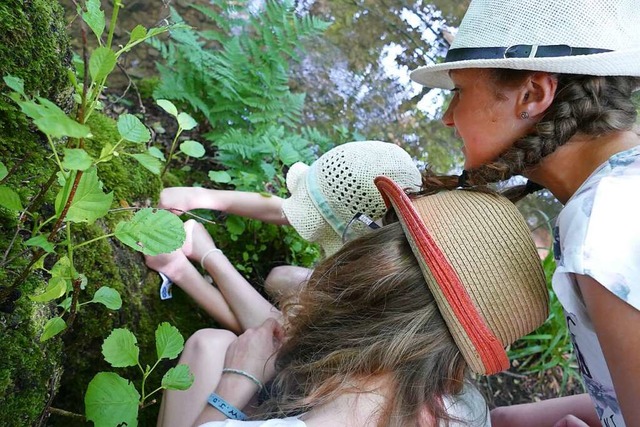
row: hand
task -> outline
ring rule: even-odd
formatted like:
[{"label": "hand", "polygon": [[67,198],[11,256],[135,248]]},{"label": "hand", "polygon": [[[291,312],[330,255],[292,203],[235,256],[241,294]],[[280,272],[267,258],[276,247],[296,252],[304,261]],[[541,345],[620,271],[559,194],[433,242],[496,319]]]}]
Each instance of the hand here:
[{"label": "hand", "polygon": [[202,192],[203,188],[193,187],[170,187],[162,190],[160,194],[158,207],[161,208],[168,209],[172,212],[179,215],[187,211],[198,208],[196,202],[203,196]]},{"label": "hand", "polygon": [[267,319],[260,327],[248,329],[233,342],[227,350],[224,367],[228,368],[241,369],[253,375],[260,380],[263,384],[272,379],[275,375],[275,354],[281,347],[284,335],[284,332],[280,324],[275,319]]},{"label": "hand", "polygon": [[554,427],[589,427],[589,424],[588,424],[576,417],[572,415],[568,415],[559,420],[555,425],[554,423]]}]

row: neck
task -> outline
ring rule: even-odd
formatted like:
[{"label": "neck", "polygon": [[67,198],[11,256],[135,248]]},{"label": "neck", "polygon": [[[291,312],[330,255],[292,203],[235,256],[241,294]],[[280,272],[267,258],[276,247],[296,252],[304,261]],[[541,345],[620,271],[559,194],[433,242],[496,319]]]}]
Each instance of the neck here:
[{"label": "neck", "polygon": [[632,131],[621,131],[598,137],[579,135],[574,136],[568,142],[546,157],[536,166],[526,171],[524,175],[528,178],[542,185],[550,191],[562,204],[566,203],[582,184],[591,174],[596,169],[614,154],[631,148],[640,145],[640,137]]},{"label": "neck", "polygon": [[379,424],[381,412],[389,401],[390,386],[388,376],[382,376],[374,380],[364,381],[358,381],[337,397],[328,403],[315,407],[300,417],[308,427],[316,427],[329,425],[337,427],[373,427]]}]

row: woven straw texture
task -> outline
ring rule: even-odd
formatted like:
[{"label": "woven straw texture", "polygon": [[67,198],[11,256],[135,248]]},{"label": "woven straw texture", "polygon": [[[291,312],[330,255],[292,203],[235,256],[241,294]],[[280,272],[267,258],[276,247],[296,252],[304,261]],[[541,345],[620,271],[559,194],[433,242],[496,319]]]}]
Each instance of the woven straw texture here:
[{"label": "woven straw texture", "polygon": [[[386,176],[393,179],[403,188],[414,190],[418,188],[421,182],[421,175],[410,155],[395,144],[377,141],[357,141],[341,145],[327,152],[315,162],[316,186],[333,214],[344,228],[356,213],[361,212],[374,219],[382,217],[387,209],[384,202],[374,183],[376,176]],[[342,247],[341,235],[342,229],[335,230],[318,210],[312,200],[307,187],[307,176],[311,167],[298,163],[292,166],[287,175],[287,187],[292,195],[283,202],[283,211],[289,222],[302,237],[321,246],[326,256],[330,256]],[[356,235],[366,232],[366,227],[359,223],[354,223],[353,230]]]},{"label": "woven straw texture", "polygon": [[[513,204],[506,199],[497,195],[461,190],[443,192],[410,201],[393,183],[376,181],[381,190],[394,206],[420,264],[429,287],[458,347],[474,372],[487,375],[509,368],[504,347],[530,332],[543,323],[548,314],[548,296],[544,275],[535,245],[524,220]],[[441,264],[449,265],[463,289],[454,298],[448,297],[439,278]],[[469,336],[469,321],[478,323],[471,328],[480,332],[480,345]],[[425,254],[425,236],[430,236],[437,248]],[[460,304],[465,308],[461,315],[455,313]],[[495,352],[483,357],[482,351]],[[465,298],[469,306],[464,306]]]},{"label": "woven straw texture", "polygon": [[472,0],[451,48],[506,47],[522,44],[527,45],[566,45],[574,47],[607,49],[614,51],[599,54],[546,58],[481,59],[437,64],[419,68],[411,73],[412,80],[427,86],[450,89],[454,86],[448,76],[448,70],[463,68],[498,68],[523,69],[574,74],[599,75],[619,75],[640,76],[640,2],[635,0],[530,0],[526,2],[509,0]]}]

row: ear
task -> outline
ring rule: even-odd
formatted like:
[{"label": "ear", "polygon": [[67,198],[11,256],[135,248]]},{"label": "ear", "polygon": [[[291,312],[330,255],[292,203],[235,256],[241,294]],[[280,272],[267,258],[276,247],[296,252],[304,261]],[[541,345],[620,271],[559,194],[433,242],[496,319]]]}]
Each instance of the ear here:
[{"label": "ear", "polygon": [[539,118],[549,107],[552,103],[554,99],[557,87],[557,78],[552,74],[544,72],[535,72],[526,81],[520,92],[517,104],[518,113],[527,112],[530,118],[535,119]]}]

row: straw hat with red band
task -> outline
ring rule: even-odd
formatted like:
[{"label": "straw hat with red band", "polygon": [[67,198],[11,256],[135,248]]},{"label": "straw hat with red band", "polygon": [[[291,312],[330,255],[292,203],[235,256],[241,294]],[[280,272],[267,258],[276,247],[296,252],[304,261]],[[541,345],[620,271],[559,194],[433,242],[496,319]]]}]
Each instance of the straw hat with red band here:
[{"label": "straw hat with red band", "polygon": [[496,194],[465,190],[447,191],[411,199],[397,184],[387,177],[377,177],[375,183],[387,205],[395,210],[419,264],[429,288],[452,335],[463,356],[473,371],[480,374],[494,374],[510,367],[505,347],[540,326],[548,316],[548,293],[539,256],[523,217],[509,200]]}]

